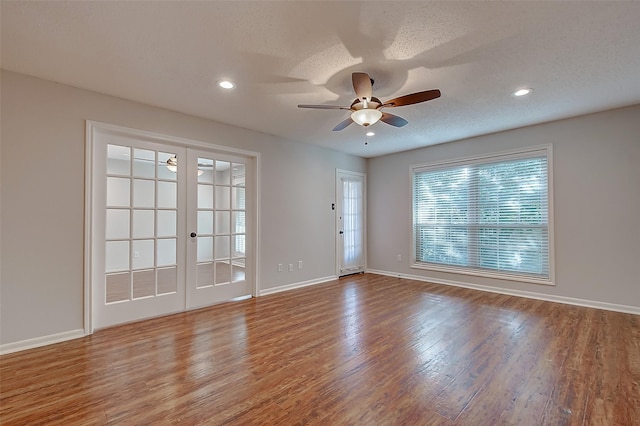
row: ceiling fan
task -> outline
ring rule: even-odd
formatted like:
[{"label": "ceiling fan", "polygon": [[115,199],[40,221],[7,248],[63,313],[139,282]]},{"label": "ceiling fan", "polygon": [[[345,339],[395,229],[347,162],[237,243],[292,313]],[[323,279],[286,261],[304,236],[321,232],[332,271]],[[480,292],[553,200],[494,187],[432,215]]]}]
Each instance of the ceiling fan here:
[{"label": "ceiling fan", "polygon": [[409,123],[401,117],[385,112],[381,112],[382,108],[404,106],[423,102],[435,99],[441,96],[441,92],[437,89],[413,93],[395,98],[391,100],[384,102],[377,98],[372,96],[372,88],[374,81],[367,73],[355,72],[352,75],[352,83],[357,97],[349,107],[333,105],[298,105],[299,108],[328,109],[339,109],[352,111],[351,115],[346,119],[333,128],[333,131],[341,131],[353,122],[365,127],[375,124],[379,120],[396,127],[402,127]]}]

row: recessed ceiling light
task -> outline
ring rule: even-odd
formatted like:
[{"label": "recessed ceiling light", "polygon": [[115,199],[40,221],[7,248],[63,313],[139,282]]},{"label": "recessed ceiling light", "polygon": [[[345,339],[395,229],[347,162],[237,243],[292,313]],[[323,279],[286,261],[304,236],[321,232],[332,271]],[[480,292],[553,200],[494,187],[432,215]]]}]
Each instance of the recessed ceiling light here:
[{"label": "recessed ceiling light", "polygon": [[372,131],[370,131],[366,133],[366,136],[370,137],[375,135],[376,134]]},{"label": "recessed ceiling light", "polygon": [[232,82],[228,80],[223,80],[218,83],[218,84],[221,88],[228,89],[233,89],[235,86],[236,85]]},{"label": "recessed ceiling light", "polygon": [[524,88],[526,89],[521,89],[514,92],[513,95],[517,97],[524,96],[528,94],[533,90],[529,88]]}]

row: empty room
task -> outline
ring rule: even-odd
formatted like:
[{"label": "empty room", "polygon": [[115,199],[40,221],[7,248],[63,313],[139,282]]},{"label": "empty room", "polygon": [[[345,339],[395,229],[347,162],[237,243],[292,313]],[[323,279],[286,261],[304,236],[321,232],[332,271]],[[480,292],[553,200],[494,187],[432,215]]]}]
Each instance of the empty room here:
[{"label": "empty room", "polygon": [[0,425],[640,425],[640,2],[316,1],[0,1]]}]

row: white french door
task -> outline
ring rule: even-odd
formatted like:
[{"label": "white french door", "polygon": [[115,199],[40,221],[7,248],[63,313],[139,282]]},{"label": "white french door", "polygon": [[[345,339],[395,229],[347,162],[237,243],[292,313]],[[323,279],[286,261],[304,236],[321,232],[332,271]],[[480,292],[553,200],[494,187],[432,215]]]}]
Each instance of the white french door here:
[{"label": "white french door", "polygon": [[337,170],[336,179],[337,218],[336,222],[337,234],[337,252],[338,276],[342,276],[365,271],[366,266],[365,240],[366,236],[365,215],[366,176],[360,173]]},{"label": "white french door", "polygon": [[196,207],[190,209],[187,221],[189,237],[187,248],[188,267],[187,274],[187,308],[194,308],[251,294],[252,271],[247,262],[248,215],[246,189],[247,175],[251,170],[244,158],[219,154],[213,155],[205,151],[189,150],[188,161],[190,166],[197,166],[197,171],[189,173],[188,205]]},{"label": "white french door", "polygon": [[247,158],[179,146],[136,134],[102,129],[93,129],[91,151],[91,249],[90,253],[91,329],[174,313],[252,294],[254,280],[252,244],[255,233],[251,226],[253,203],[247,195],[254,172]]}]

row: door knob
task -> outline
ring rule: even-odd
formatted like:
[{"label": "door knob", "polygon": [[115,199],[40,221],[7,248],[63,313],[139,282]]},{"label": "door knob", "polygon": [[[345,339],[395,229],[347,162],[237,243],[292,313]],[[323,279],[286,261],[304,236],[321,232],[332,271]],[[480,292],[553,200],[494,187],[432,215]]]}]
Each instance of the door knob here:
[{"label": "door knob", "polygon": [[339,234],[342,235],[344,233],[341,229],[341,231],[339,231]]},{"label": "door knob", "polygon": [[189,235],[193,238],[197,237],[197,234],[194,232],[193,232]]}]

